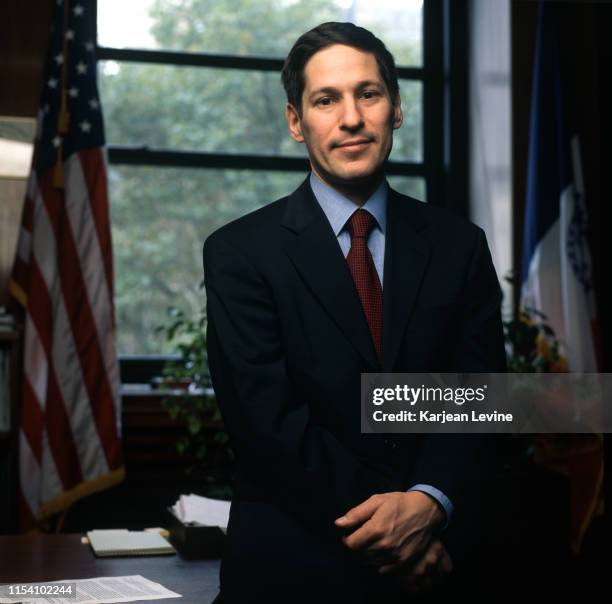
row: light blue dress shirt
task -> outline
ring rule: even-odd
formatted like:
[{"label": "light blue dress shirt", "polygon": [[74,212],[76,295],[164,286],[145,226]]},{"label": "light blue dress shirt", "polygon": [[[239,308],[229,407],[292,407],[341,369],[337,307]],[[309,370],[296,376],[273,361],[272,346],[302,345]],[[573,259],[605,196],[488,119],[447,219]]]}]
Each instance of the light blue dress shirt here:
[{"label": "light blue dress shirt", "polygon": [[[311,171],[310,178],[310,184],[315,197],[323,210],[330,224],[345,257],[349,254],[351,243],[351,237],[346,225],[351,216],[359,207],[352,201],[325,183]],[[361,208],[369,212],[375,219],[376,224],[370,233],[367,243],[382,286],[384,282],[384,260],[388,188],[386,180],[383,180],[377,189]],[[449,498],[438,489],[430,485],[418,484],[407,490],[412,491],[418,490],[427,494],[436,500],[446,512],[446,523],[444,527],[448,526],[454,507]]]}]

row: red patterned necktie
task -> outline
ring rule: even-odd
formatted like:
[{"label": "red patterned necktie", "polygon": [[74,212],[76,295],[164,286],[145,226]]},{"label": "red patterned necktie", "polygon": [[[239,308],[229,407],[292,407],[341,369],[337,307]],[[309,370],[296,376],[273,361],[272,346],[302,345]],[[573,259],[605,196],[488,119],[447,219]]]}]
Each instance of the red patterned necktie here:
[{"label": "red patterned necktie", "polygon": [[374,344],[379,363],[382,359],[382,337],[383,301],[381,283],[370,251],[367,245],[367,238],[375,223],[374,217],[367,210],[359,209],[353,213],[348,223],[348,228],[351,238],[351,247],[347,256],[347,262],[358,292]]}]

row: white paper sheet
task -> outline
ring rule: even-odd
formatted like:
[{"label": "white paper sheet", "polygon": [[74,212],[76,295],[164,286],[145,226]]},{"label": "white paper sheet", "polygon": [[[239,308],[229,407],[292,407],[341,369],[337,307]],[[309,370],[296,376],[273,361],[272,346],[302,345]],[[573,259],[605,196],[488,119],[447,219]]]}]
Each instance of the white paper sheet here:
[{"label": "white paper sheet", "polygon": [[[166,598],[178,598],[183,596],[167,589],[160,584],[149,580],[139,575],[130,576],[100,577],[88,579],[55,581],[46,583],[36,583],[31,585],[53,585],[59,583],[76,584],[76,597],[63,598],[59,597],[34,598],[30,596],[16,596],[6,597],[7,585],[2,586],[2,595],[0,595],[0,604],[15,604],[19,602],[23,604],[94,604],[128,602],[143,600],[154,600]],[[30,585],[22,583],[18,585]]]},{"label": "white paper sheet", "polygon": [[217,526],[226,531],[229,520],[230,502],[226,501],[213,499],[190,494],[191,495],[181,495],[178,501],[172,508],[175,515],[185,524],[194,523],[209,526]]}]

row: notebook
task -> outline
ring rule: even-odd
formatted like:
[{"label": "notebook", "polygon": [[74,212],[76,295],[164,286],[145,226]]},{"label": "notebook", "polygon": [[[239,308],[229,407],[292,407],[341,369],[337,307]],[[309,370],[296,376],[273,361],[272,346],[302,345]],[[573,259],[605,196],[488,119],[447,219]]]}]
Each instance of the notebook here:
[{"label": "notebook", "polygon": [[125,556],[168,555],[177,553],[171,544],[157,532],[129,531],[125,529],[115,530],[94,530],[86,532],[89,542],[96,556],[100,557]]}]

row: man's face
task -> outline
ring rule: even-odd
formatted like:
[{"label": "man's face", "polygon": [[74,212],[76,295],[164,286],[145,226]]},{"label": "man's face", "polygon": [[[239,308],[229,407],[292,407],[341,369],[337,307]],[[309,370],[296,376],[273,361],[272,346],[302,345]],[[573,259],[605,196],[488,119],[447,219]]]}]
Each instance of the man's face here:
[{"label": "man's face", "polygon": [[401,127],[403,117],[398,96],[394,105],[380,72],[374,55],[345,45],[338,44],[319,50],[305,65],[305,86],[302,97],[302,116],[298,115],[294,107],[287,105],[286,114],[291,135],[297,142],[305,142],[314,172],[323,180],[332,186],[347,187],[371,181],[382,173],[382,167],[391,150],[393,129]]}]

